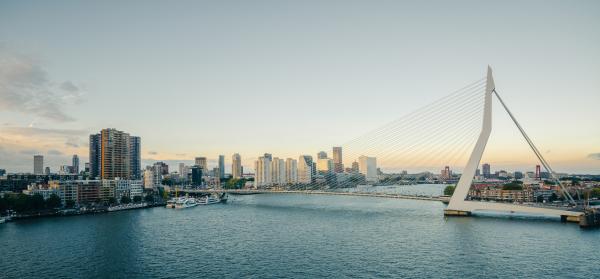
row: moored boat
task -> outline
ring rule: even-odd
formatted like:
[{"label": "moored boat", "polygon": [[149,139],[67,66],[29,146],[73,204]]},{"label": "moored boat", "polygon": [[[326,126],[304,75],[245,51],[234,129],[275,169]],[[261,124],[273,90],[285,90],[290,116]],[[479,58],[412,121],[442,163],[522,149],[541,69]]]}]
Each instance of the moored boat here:
[{"label": "moored boat", "polygon": [[217,197],[213,197],[212,195],[207,195],[209,196],[205,196],[199,199],[199,204],[202,205],[207,205],[219,203],[221,202],[221,199]]},{"label": "moored boat", "polygon": [[184,198],[179,198],[175,204],[175,206],[174,208],[180,209],[192,207],[196,206],[199,204],[195,198],[191,197],[182,197]]}]

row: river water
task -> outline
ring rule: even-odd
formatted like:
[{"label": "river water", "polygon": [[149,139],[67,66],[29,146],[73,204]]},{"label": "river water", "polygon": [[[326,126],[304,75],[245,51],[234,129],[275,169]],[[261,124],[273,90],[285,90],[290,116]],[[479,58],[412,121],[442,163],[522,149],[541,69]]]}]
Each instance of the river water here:
[{"label": "river water", "polygon": [[600,274],[600,230],[582,230],[576,225],[541,219],[475,217],[465,218],[443,218],[444,205],[438,202],[364,197],[291,194],[231,196],[228,203],[180,210],[157,208],[116,212],[105,214],[23,220],[0,225],[0,278],[307,278],[324,277],[347,278],[598,278]]}]

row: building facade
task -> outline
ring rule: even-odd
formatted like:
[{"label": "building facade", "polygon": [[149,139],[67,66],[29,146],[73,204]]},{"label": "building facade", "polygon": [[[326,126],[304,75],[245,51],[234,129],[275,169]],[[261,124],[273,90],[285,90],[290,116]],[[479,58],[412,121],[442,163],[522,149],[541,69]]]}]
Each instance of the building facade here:
[{"label": "building facade", "polygon": [[304,184],[308,184],[312,183],[313,165],[313,161],[312,156],[307,155],[303,155],[299,157],[298,162],[297,172],[298,178],[298,183]]},{"label": "building facade", "polygon": [[72,158],[72,164],[71,169],[72,167],[72,173],[75,174],[79,174],[79,168],[80,164],[78,155],[74,154]]},{"label": "building facade", "polygon": [[368,157],[363,155],[359,157],[359,172],[365,176],[365,180],[368,182],[377,182],[378,178],[377,169],[376,158],[374,157]]},{"label": "building facade", "polygon": [[44,174],[43,157],[42,155],[35,155],[34,158],[34,169],[33,173],[37,175],[41,175]]},{"label": "building facade", "polygon": [[205,173],[206,172],[208,171],[207,161],[206,157],[196,157],[195,160],[195,165],[201,167]]},{"label": "building facade", "polygon": [[111,128],[101,130],[98,134],[90,135],[90,177],[94,178],[111,179],[119,178],[124,179],[139,179],[141,176],[141,170],[140,166],[141,157],[140,153],[141,147],[141,139],[138,137],[132,137],[127,133]]},{"label": "building facade", "polygon": [[238,153],[234,153],[232,157],[232,177],[238,179],[242,177],[242,172],[241,157]]},{"label": "building facade", "polygon": [[141,179],[141,173],[142,169],[141,162],[141,138],[137,136],[131,136],[130,139],[130,161],[131,175],[131,179],[135,179],[136,180]]},{"label": "building facade", "polygon": [[297,160],[291,158],[287,158],[285,162],[285,166],[286,178],[287,179],[286,183],[289,184],[297,184],[298,182],[298,173]]},{"label": "building facade", "polygon": [[217,176],[217,174],[220,179],[224,179],[225,177],[225,156],[223,155],[219,155],[218,164],[219,173],[214,175]]},{"label": "building facade", "polygon": [[344,170],[343,160],[342,153],[342,147],[333,147],[333,157],[334,169],[335,173],[342,173]]},{"label": "building facade", "polygon": [[272,158],[269,153],[264,156],[259,157],[255,162],[255,186],[259,187],[272,186],[272,175],[271,164]]}]

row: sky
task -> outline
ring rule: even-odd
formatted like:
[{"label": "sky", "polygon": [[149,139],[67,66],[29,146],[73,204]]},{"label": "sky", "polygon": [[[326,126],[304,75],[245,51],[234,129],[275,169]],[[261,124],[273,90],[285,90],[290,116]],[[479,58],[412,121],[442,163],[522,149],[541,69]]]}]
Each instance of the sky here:
[{"label": "sky", "polygon": [[[493,66],[497,89],[557,172],[600,173],[600,50],[600,1],[190,1],[1,1],[0,5],[0,167],[10,172],[32,172],[34,154],[42,154],[52,170],[69,163],[72,154],[78,154],[85,163],[88,158],[88,135],[109,127],[142,137],[142,158],[145,164],[160,160],[191,162],[198,155],[215,160],[220,153],[225,155],[228,170],[232,153],[240,152],[245,168],[250,169],[255,158],[266,152],[282,157],[295,157],[331,149],[430,103],[485,76],[487,65]],[[512,169],[531,165],[524,143],[507,119],[499,116],[484,158],[494,166]]]}]

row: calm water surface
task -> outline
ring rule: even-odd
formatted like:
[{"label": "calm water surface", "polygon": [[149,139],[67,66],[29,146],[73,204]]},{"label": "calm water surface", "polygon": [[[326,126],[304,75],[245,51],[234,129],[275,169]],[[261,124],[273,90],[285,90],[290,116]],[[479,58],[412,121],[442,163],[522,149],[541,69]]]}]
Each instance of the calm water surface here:
[{"label": "calm water surface", "polygon": [[307,195],[265,194],[248,196],[230,196],[230,203],[182,210],[158,208],[117,212],[106,214],[26,220],[0,225],[0,277],[7,278],[280,278],[348,277],[353,278],[424,278],[598,278],[600,274],[600,230],[580,230],[578,226],[554,221],[480,217],[444,219],[443,204],[435,202],[362,197]]}]

